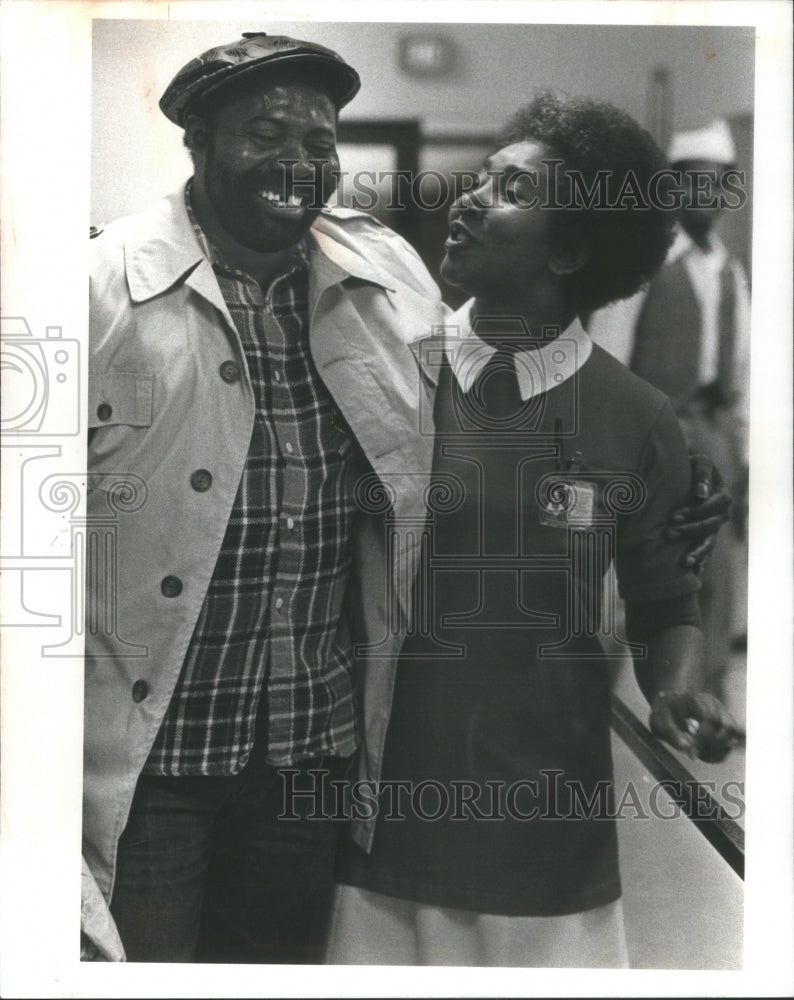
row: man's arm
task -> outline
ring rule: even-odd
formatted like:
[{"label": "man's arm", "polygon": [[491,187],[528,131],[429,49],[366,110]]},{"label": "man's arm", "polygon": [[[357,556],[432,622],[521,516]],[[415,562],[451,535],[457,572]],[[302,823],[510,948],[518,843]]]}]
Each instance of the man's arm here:
[{"label": "man's arm", "polygon": [[731,495],[726,489],[720,472],[708,456],[690,455],[691,471],[690,504],[672,512],[665,536],[671,540],[686,540],[690,543],[682,558],[682,564],[699,572],[716,543],[717,532],[729,518],[733,501]]}]

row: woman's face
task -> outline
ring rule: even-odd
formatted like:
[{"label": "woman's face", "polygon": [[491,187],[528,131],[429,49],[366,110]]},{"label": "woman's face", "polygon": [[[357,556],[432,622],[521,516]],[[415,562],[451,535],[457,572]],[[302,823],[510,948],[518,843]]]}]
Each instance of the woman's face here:
[{"label": "woman's face", "polygon": [[457,200],[451,208],[449,218],[449,236],[445,243],[446,253],[441,265],[441,274],[445,281],[461,288],[470,295],[505,303],[524,299],[540,286],[554,279],[547,265],[551,254],[551,230],[554,210],[542,207],[547,200],[547,171],[553,175],[553,167],[544,166],[544,162],[555,158],[547,146],[531,140],[525,140],[502,148],[486,160],[481,169],[477,187]]}]

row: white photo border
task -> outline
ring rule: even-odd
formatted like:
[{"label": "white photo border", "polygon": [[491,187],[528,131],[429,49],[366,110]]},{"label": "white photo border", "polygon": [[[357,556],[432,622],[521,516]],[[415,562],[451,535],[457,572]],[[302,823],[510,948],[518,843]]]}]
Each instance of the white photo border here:
[{"label": "white photo border", "polygon": [[[783,996],[792,993],[792,697],[791,374],[792,370],[791,5],[787,0],[671,0],[589,0],[462,2],[238,2],[234,0],[125,0],[5,0],[2,9],[2,134],[2,315],[25,317],[36,336],[52,325],[84,343],[87,326],[86,276],[88,247],[92,19],[104,18],[272,23],[280,20],[630,24],[753,24],[757,31],[753,240],[750,618],[748,658],[747,836],[745,965],[737,972],[480,969],[349,969],[337,967],[179,966],[79,963],[78,933],[82,719],[82,662],[77,658],[42,660],[34,629],[4,629],[2,687],[2,822],[0,843],[2,995],[67,997],[222,996]],[[13,551],[19,499],[9,495],[4,481],[3,554]],[[63,468],[84,469],[85,449],[82,434],[62,441]],[[56,606],[69,582],[56,569],[42,583]],[[78,374],[85,392],[87,361],[83,350]]]}]

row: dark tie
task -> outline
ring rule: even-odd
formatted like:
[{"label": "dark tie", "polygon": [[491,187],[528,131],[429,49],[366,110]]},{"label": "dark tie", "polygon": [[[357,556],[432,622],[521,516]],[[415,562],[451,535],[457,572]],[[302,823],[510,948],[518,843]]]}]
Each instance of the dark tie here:
[{"label": "dark tie", "polygon": [[502,430],[509,430],[516,427],[521,421],[525,404],[520,395],[516,372],[514,351],[500,347],[493,354],[477,376],[469,392],[474,411],[482,415],[484,424]]}]

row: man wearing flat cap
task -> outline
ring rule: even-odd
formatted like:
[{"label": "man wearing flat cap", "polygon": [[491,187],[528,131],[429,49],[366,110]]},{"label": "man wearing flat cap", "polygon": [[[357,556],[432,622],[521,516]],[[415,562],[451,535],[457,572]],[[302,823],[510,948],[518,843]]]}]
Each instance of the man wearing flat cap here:
[{"label": "man wearing flat cap", "polygon": [[[365,775],[378,771],[398,635],[392,635],[386,547],[401,536],[393,524],[422,522],[433,435],[419,433],[420,396],[428,394],[415,344],[444,319],[438,290],[413,250],[395,234],[361,213],[323,207],[335,187],[337,113],[359,90],[358,75],[339,55],[319,45],[253,33],[199,56],[175,75],[159,106],[183,131],[195,170],[186,187],[139,215],[110,224],[92,241],[89,518],[116,522],[119,586],[111,609],[101,573],[88,572],[88,605],[114,627],[87,622],[84,853],[94,885],[108,903],[129,961],[314,962],[320,958],[328,913],[338,821],[316,795],[318,770],[341,780],[358,745]],[[354,655],[362,643],[378,651],[354,692]],[[409,580],[416,556],[414,532],[399,543],[399,562]],[[373,479],[394,485],[386,505],[360,494]],[[119,953],[105,937],[105,958]]]}]

